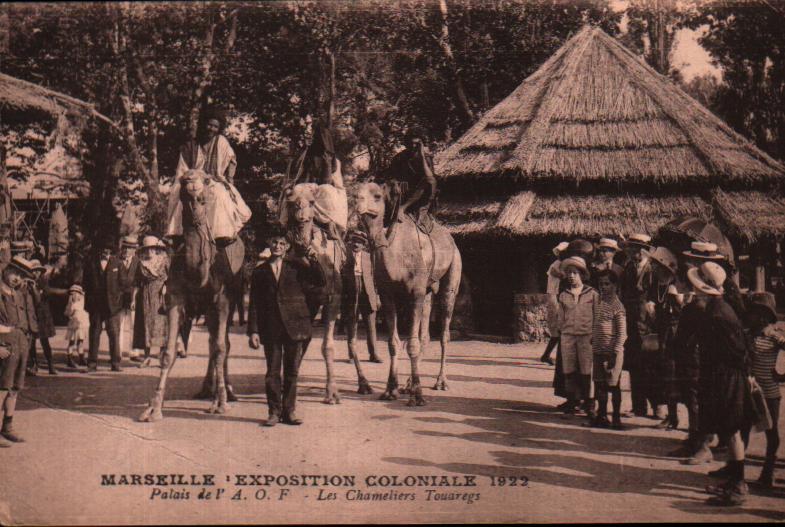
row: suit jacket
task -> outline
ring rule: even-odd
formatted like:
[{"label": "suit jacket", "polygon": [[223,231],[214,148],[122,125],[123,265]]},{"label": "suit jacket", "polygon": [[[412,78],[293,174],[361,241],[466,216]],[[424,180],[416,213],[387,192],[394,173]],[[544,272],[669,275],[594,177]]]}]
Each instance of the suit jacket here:
[{"label": "suit jacket", "polygon": [[134,257],[131,264],[127,269],[118,256],[111,256],[105,270],[101,270],[99,258],[91,259],[86,266],[84,275],[85,297],[85,309],[91,313],[99,313],[105,317],[112,316],[130,307],[132,291],[139,261]]},{"label": "suit jacket", "polygon": [[321,287],[325,285],[325,278],[320,265],[314,260],[286,257],[282,263],[279,279],[276,280],[270,263],[266,262],[254,270],[252,278],[247,332],[249,336],[258,333],[263,344],[267,345],[287,339],[295,341],[308,340],[311,336],[311,326],[313,315],[306,298],[306,290],[311,286]]},{"label": "suit jacket", "polygon": [[348,254],[342,270],[343,287],[342,291],[346,305],[352,305],[357,294],[356,287],[357,283],[354,270],[355,264],[355,254],[359,254],[362,272],[360,285],[367,296],[370,306],[373,311],[378,311],[380,304],[380,299],[375,287],[373,265],[370,253],[364,250],[357,253],[350,250]]}]

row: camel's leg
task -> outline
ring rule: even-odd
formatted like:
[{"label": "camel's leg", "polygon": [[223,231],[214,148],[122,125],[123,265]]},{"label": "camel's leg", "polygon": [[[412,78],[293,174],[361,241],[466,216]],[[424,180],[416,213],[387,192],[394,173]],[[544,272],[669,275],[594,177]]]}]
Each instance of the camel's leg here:
[{"label": "camel's leg", "polygon": [[382,302],[382,306],[389,334],[388,339],[388,348],[390,356],[390,366],[387,385],[385,392],[379,398],[383,400],[394,400],[399,398],[400,394],[398,382],[397,359],[401,345],[398,333],[397,320],[397,314],[395,304],[391,298],[383,298]]},{"label": "camel's leg", "polygon": [[[194,399],[210,399],[214,397],[215,375],[215,355],[211,350],[209,353],[207,368],[200,391],[194,395]],[[206,315],[208,326],[209,327],[211,314],[208,312]]]},{"label": "camel's leg", "polygon": [[356,346],[359,315],[356,311],[356,306],[354,306],[355,312],[349,315],[349,320],[346,326],[347,332],[347,340],[350,360],[354,363],[356,369],[358,381],[358,394],[372,394],[373,390],[363,372],[359,355],[356,350]]},{"label": "camel's leg", "polygon": [[238,400],[235,394],[232,386],[229,379],[229,358],[231,351],[231,347],[228,329],[226,333],[225,343],[226,351],[224,363],[224,378],[226,387],[227,395],[227,402],[235,402]]},{"label": "camel's leg", "polygon": [[208,321],[210,348],[210,354],[214,361],[215,366],[214,385],[214,394],[213,401],[206,413],[212,413],[223,414],[228,410],[226,385],[224,372],[226,356],[226,336],[228,329],[227,323],[229,299],[223,291],[218,296],[216,305],[211,306],[208,315]]},{"label": "camel's leg", "polygon": [[329,303],[323,306],[324,335],[323,333],[322,353],[326,366],[327,377],[326,382],[326,391],[323,403],[328,404],[340,404],[340,396],[335,382],[334,369],[334,334],[337,316],[339,309]]},{"label": "camel's leg", "polygon": [[441,351],[440,369],[434,389],[439,390],[448,390],[446,367],[447,346],[450,339],[450,328],[455,302],[460,284],[462,269],[462,262],[460,254],[456,248],[454,253],[453,260],[447,274],[441,279],[439,294],[439,312],[441,323],[441,333],[440,337]]},{"label": "camel's leg", "polygon": [[421,343],[420,336],[425,298],[425,294],[417,296],[410,306],[411,314],[410,327],[406,328],[408,332],[407,352],[409,356],[411,364],[411,388],[409,394],[408,406],[424,406],[426,403],[422,395],[422,389],[420,380],[419,369],[420,347]]},{"label": "camel's leg", "polygon": [[433,295],[431,292],[427,292],[424,300],[419,333],[421,350],[420,348],[421,356],[425,356],[427,352],[427,348],[430,342],[430,321],[432,306]]},{"label": "camel's leg", "polygon": [[150,402],[148,408],[139,416],[139,421],[146,422],[150,422],[157,421],[162,419],[162,408],[167,380],[173,366],[177,357],[175,352],[181,314],[181,309],[178,305],[168,309],[168,322],[169,326],[167,347],[160,350],[160,363],[161,371],[158,386],[154,395]]}]

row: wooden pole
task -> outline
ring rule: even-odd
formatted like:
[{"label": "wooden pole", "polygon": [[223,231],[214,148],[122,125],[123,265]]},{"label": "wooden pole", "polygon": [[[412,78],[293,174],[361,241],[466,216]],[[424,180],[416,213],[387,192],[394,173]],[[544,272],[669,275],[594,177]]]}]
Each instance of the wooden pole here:
[{"label": "wooden pole", "polygon": [[755,292],[765,292],[765,265],[760,264],[755,267]]}]

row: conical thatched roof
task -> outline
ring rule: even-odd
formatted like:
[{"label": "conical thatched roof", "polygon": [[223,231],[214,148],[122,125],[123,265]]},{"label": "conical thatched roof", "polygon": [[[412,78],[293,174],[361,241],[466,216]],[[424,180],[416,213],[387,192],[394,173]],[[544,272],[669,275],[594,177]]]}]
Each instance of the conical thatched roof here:
[{"label": "conical thatched roof", "polygon": [[435,157],[436,171],[448,189],[460,188],[464,181],[513,183],[520,188],[548,185],[558,181],[574,186],[584,183],[624,186],[643,183],[661,186],[671,183],[677,184],[739,186],[769,182],[785,177],[785,167],[737,133],[665,77],[659,74],[601,29],[586,26],[505,99],[490,110],[456,142]]}]

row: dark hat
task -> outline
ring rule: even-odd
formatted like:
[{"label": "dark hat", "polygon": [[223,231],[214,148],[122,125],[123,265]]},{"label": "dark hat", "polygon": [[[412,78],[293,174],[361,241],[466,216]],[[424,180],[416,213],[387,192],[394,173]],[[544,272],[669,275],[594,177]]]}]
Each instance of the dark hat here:
[{"label": "dark hat", "polygon": [[14,256],[5,269],[12,269],[18,272],[27,278],[33,278],[33,266],[31,262],[25,258],[18,256]]},{"label": "dark hat", "polygon": [[594,252],[594,245],[589,241],[581,238],[570,241],[567,250],[562,254],[565,256],[578,256],[586,260],[590,259]]},{"label": "dark hat", "polygon": [[756,308],[760,309],[766,312],[772,322],[777,320],[776,309],[776,303],[774,295],[768,292],[752,292],[748,297],[748,305],[749,309]]}]

